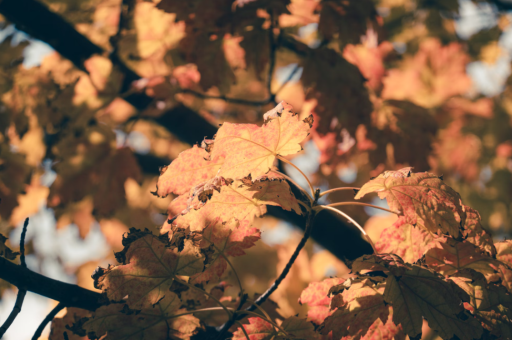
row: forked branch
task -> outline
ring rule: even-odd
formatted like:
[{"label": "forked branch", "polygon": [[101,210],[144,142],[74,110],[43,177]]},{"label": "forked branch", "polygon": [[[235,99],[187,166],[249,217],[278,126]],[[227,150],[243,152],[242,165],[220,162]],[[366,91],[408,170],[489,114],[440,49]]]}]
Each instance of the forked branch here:
[{"label": "forked branch", "polygon": [[[0,328],[0,338],[2,338],[5,333],[12,324],[15,319],[20,312],[27,292],[27,287],[23,286],[18,287],[18,292],[15,304],[10,314],[4,323]],[[26,268],[24,243],[25,241],[26,233],[29,221],[29,218],[26,218],[23,228],[20,240],[20,259],[22,267]]]}]

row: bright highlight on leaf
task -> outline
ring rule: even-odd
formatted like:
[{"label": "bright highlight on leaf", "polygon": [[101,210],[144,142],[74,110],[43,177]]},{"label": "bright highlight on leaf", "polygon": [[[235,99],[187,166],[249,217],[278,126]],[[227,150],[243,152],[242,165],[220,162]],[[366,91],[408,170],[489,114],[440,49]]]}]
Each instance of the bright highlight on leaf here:
[{"label": "bright highlight on leaf", "polygon": [[299,120],[298,115],[291,111],[292,107],[283,102],[263,116],[266,121],[262,127],[254,125],[224,123],[217,133],[213,143],[213,148],[210,155],[214,159],[225,157],[224,163],[220,170],[219,175],[227,178],[240,179],[250,175],[254,179],[267,173],[272,167],[277,156],[292,155],[302,150],[300,143],[308,136],[311,126],[309,122]]},{"label": "bright highlight on leaf", "polygon": [[424,229],[433,233],[448,233],[456,238],[459,234],[459,229],[465,222],[465,214],[460,203],[460,195],[448,186],[434,174],[428,173],[411,173],[410,168],[405,168],[398,171],[386,171],[364,185],[354,198],[359,199],[371,192],[377,192],[380,198],[386,199],[391,209],[398,211],[404,216],[406,222]]}]

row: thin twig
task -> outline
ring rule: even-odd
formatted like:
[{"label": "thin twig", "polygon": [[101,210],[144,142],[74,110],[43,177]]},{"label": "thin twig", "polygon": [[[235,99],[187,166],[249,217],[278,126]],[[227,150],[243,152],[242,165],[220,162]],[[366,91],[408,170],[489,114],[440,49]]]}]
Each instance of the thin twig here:
[{"label": "thin twig", "polygon": [[315,192],[314,188],[309,179],[297,166],[285,158],[279,155],[278,154],[276,158],[288,164],[293,167],[300,172],[305,179],[306,179],[310,189],[313,197],[315,196]]},{"label": "thin twig", "polygon": [[389,209],[374,205],[360,202],[338,202],[336,203],[329,204],[326,206],[330,207],[345,206],[357,205],[355,206],[364,206],[382,210],[388,212],[399,215],[399,212],[395,211]]},{"label": "thin twig", "polygon": [[0,329],[0,338],[2,338],[5,333],[20,312],[22,307],[23,303],[27,290],[24,288],[19,288],[16,301],[13,309],[8,317]]},{"label": "thin twig", "polygon": [[280,326],[273,321],[272,321],[270,317],[261,317],[263,316],[254,312],[245,310],[245,311],[240,312],[240,314],[246,314],[251,315],[255,317],[259,318],[271,324],[274,328],[279,330],[286,334],[287,334],[286,330],[285,330]]},{"label": "thin twig", "polygon": [[[271,170],[271,171],[280,175],[290,182],[308,198],[311,204],[313,202],[313,198],[297,183],[289,176],[285,174],[282,172],[275,170]],[[302,203],[301,201],[300,203]]]},{"label": "thin twig", "polygon": [[[0,328],[0,339],[1,339],[9,327],[10,327],[17,316],[21,311],[21,310],[27,291],[26,287],[19,287],[15,304],[10,314],[4,323]],[[20,239],[20,259],[22,267],[26,268],[25,255],[25,249],[24,245],[26,234],[27,229],[29,221],[29,218],[26,218]]]},{"label": "thin twig", "polygon": [[258,298],[255,303],[247,308],[246,311],[253,311],[256,309],[254,305],[260,305],[277,289],[280,284],[286,277],[288,273],[299,254],[302,249],[305,245],[311,233],[312,222],[315,212],[313,209],[308,215],[306,222],[305,230],[304,235],[285,267],[279,276],[274,282],[267,290],[267,291]]},{"label": "thin twig", "polygon": [[240,322],[235,320],[235,324],[236,322],[242,330],[247,340],[250,340],[250,338],[247,332],[243,326]]},{"label": "thin twig", "polygon": [[25,222],[24,223],[20,239],[20,262],[22,267],[27,268],[26,262],[25,259],[25,241],[27,229],[29,222],[29,218],[26,218]]},{"label": "thin twig", "polygon": [[293,78],[295,75],[300,69],[301,68],[299,64],[297,64],[284,82],[283,82],[275,93],[274,95],[277,96],[284,88]]},{"label": "thin twig", "polygon": [[356,191],[360,190],[360,188],[354,187],[339,187],[341,188],[336,188],[325,191],[321,193],[320,192],[320,197],[321,197],[325,195],[329,194],[333,192],[348,190],[352,190]]},{"label": "thin twig", "polygon": [[59,303],[56,307],[51,310],[50,312],[41,323],[35,332],[32,338],[32,340],[38,340],[46,326],[51,322],[60,311],[66,307],[63,303]]},{"label": "thin twig", "polygon": [[378,254],[378,253],[373,242],[362,226],[357,223],[354,219],[347,214],[339,210],[329,206],[317,206],[318,210],[322,210],[325,209],[330,210],[336,213],[341,215],[354,224],[361,232],[364,236],[365,238],[371,246],[375,253]]},{"label": "thin twig", "polygon": [[272,96],[263,100],[257,101],[253,101],[235,98],[227,97],[223,95],[219,96],[215,96],[202,93],[188,89],[181,89],[179,92],[193,95],[199,98],[204,99],[217,99],[222,100],[229,103],[237,104],[241,104],[251,106],[262,106],[271,103],[273,100]]},{"label": "thin twig", "polygon": [[175,278],[174,280],[177,282],[189,287],[190,288],[197,290],[207,296],[213,300],[227,313],[229,318],[231,318],[232,314],[227,307],[214,296],[206,291],[194,285],[180,279]]},{"label": "thin twig", "polygon": [[275,102],[275,96],[276,95],[272,94],[271,87],[276,59],[276,55],[277,45],[274,38],[275,19],[274,14],[272,9],[269,9],[268,12],[270,16],[269,39],[270,49],[269,64],[269,68],[267,80],[267,89],[271,100]]},{"label": "thin twig", "polygon": [[[312,222],[316,212],[312,208],[308,214],[306,222],[304,235],[285,267],[281,273],[271,286],[252,304],[246,308],[244,312],[252,312],[256,309],[255,305],[259,306],[264,303],[271,294],[277,289],[281,282],[285,279],[297,257],[309,238],[311,232]],[[217,339],[220,339],[239,318],[240,320],[240,315],[229,320],[221,326],[217,328],[219,333]]]}]

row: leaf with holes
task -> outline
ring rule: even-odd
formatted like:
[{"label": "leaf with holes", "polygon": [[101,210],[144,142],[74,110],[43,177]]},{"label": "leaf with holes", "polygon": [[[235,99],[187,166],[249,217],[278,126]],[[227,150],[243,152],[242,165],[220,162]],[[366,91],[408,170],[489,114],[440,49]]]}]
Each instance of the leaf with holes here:
[{"label": "leaf with holes", "polygon": [[496,255],[496,249],[492,237],[491,233],[482,226],[480,214],[475,210],[467,206],[463,205],[463,209],[465,210],[466,214],[466,219],[462,231],[463,236],[465,237],[467,241],[479,247],[490,255]]},{"label": "leaf with holes", "polygon": [[18,252],[13,252],[10,248],[5,245],[5,242],[8,238],[0,234],[0,256],[2,256],[10,260],[14,260],[19,254]]},{"label": "leaf with holes", "polygon": [[[255,217],[259,217],[266,213],[266,205],[278,206],[289,211],[294,211],[298,214],[301,214],[301,210],[297,200],[292,193],[287,182],[282,179],[278,179],[272,180],[265,177],[250,184],[245,181],[236,181],[228,185],[224,185],[220,187],[220,192],[213,190],[210,198],[204,204],[197,196],[189,205],[194,208],[177,217],[172,224],[184,229],[189,227],[191,231],[203,231],[215,218],[219,218],[223,222],[228,221],[233,218],[237,219],[241,224],[250,224]],[[162,229],[163,234],[171,228],[169,224]]]},{"label": "leaf with holes", "polygon": [[173,293],[169,290],[174,282],[183,283],[181,276],[190,276],[202,272],[204,265],[204,257],[194,245],[191,240],[184,240],[183,250],[171,249],[160,239],[147,231],[139,231],[132,228],[129,234],[122,240],[125,247],[122,252],[116,253],[116,257],[121,265],[98,270],[93,276],[96,288],[101,289],[111,301],[125,301],[130,308],[135,309],[149,308],[168,295]]},{"label": "leaf with holes", "polygon": [[264,115],[265,122],[262,127],[249,124],[240,124],[224,123],[216,135],[211,153],[212,159],[225,157],[224,163],[220,170],[219,175],[226,178],[239,179],[249,176],[256,178],[265,174],[271,169],[277,156],[292,155],[302,150],[300,143],[308,136],[311,125],[308,121],[301,121],[297,115],[291,111],[292,107],[286,103],[282,102]]},{"label": "leaf with holes", "polygon": [[459,229],[465,222],[465,213],[460,203],[460,195],[447,185],[435,175],[430,173],[411,173],[409,167],[396,171],[386,171],[364,185],[354,198],[359,199],[371,192],[377,192],[380,198],[386,199],[391,209],[400,212],[405,218],[407,223],[421,227],[433,233],[448,233],[456,238],[459,234]]},{"label": "leaf with holes", "polygon": [[483,328],[487,329],[494,336],[505,338],[510,338],[512,335],[512,296],[503,285],[488,283],[482,274],[470,269],[463,269],[449,278],[466,292],[470,298],[469,302],[465,304],[465,308],[471,311],[482,324]]}]

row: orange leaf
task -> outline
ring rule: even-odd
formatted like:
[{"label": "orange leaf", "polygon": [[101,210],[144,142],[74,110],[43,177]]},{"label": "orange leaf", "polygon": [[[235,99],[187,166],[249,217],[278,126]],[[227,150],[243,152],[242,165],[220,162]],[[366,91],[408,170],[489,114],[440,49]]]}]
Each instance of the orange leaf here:
[{"label": "orange leaf", "polygon": [[212,152],[212,159],[225,158],[224,164],[220,170],[219,175],[227,178],[240,179],[250,175],[253,179],[265,174],[271,169],[276,157],[294,154],[302,150],[300,143],[309,135],[310,124],[299,119],[298,115],[291,112],[292,107],[284,102],[281,103],[263,116],[266,122],[262,127],[249,124],[240,124],[224,123],[216,135]]},{"label": "orange leaf", "polygon": [[330,305],[331,297],[329,297],[329,291],[332,287],[343,283],[346,280],[342,278],[331,278],[323,280],[322,282],[313,282],[309,284],[307,288],[303,290],[299,299],[299,303],[309,305],[308,317],[311,321],[318,325],[324,322],[325,318],[331,314],[329,306]]},{"label": "orange leaf", "polygon": [[[385,303],[383,296],[384,290],[384,285],[380,283],[376,283],[368,279],[354,281],[348,288],[333,298],[331,305],[332,309],[338,308],[332,315],[327,318],[321,328],[322,334],[327,334],[332,331],[333,339],[352,339],[356,340],[363,339],[386,339],[395,337],[401,333],[401,327],[393,324],[393,308]],[[380,334],[380,336],[374,337],[374,334]]]},{"label": "orange leaf", "polygon": [[435,245],[436,236],[429,232],[420,228],[407,223],[405,217],[400,217],[393,225],[385,228],[375,244],[376,250],[380,253],[391,253],[400,256],[405,262],[412,263],[417,261],[431,248]]},{"label": "orange leaf", "polygon": [[[249,324],[242,325],[244,328],[248,335],[250,340],[290,339],[288,338],[299,339],[320,339],[320,335],[316,333],[313,324],[303,319],[301,319],[295,316],[291,316],[283,321],[281,328],[285,330],[289,336],[284,336],[284,334],[268,322],[260,318],[249,318]],[[247,339],[243,331],[239,327],[236,332],[233,333],[233,340],[243,340]]]},{"label": "orange leaf", "polygon": [[[481,224],[481,217],[477,211],[467,206],[463,205],[463,209],[465,210],[466,214],[466,218],[462,233],[466,240],[476,246],[485,251],[492,256],[496,254],[497,250],[495,247],[492,237],[489,231],[484,228]],[[499,258],[498,258],[500,261],[505,261]]]},{"label": "orange leaf", "polygon": [[121,301],[126,298],[126,302],[131,309],[149,308],[172,292],[169,290],[173,282],[179,280],[178,276],[190,276],[201,272],[204,267],[204,257],[193,244],[191,240],[185,240],[182,252],[171,249],[158,238],[147,231],[139,231],[133,228],[123,241],[125,248],[122,252],[115,254],[121,265],[104,269],[100,268],[93,276],[95,283],[95,287],[104,291],[109,299],[115,301]]},{"label": "orange leaf", "polygon": [[239,222],[233,219],[223,223],[218,219],[212,222],[208,227],[206,227],[202,235],[201,248],[205,249],[213,245],[213,253],[208,257],[205,270],[201,273],[195,274],[192,278],[192,283],[200,283],[213,280],[218,281],[227,267],[227,256],[240,256],[245,254],[244,249],[250,248],[255,245],[255,242],[260,239],[260,231],[256,228],[250,228],[248,224],[240,225]]},{"label": "orange leaf", "polygon": [[222,165],[224,160],[222,156],[217,157],[213,160],[209,160],[209,154],[203,149],[195,145],[192,148],[183,152],[168,166],[162,170],[157,185],[157,194],[161,197],[165,197],[171,193],[181,195],[186,193],[195,186],[201,183],[209,180],[215,176]]},{"label": "orange leaf", "polygon": [[406,168],[396,171],[386,171],[364,185],[354,198],[359,199],[371,192],[377,192],[380,198],[386,198],[391,209],[399,212],[404,216],[407,223],[419,226],[433,233],[448,233],[454,237],[458,237],[460,227],[465,221],[465,214],[460,203],[460,195],[447,185],[435,175],[430,173],[411,173],[410,168]]},{"label": "orange leaf", "polygon": [[[173,224],[181,228],[185,228],[190,227],[190,231],[201,231],[213,220],[213,216],[220,218],[221,221],[228,221],[232,218],[236,218],[242,224],[247,223],[251,223],[253,219],[266,213],[266,205],[279,206],[288,211],[292,210],[301,215],[300,205],[298,205],[297,200],[293,195],[287,182],[281,179],[271,180],[265,177],[248,185],[241,181],[236,181],[229,185],[224,185],[220,187],[220,192],[213,190],[212,195],[204,204],[196,197],[190,205],[192,209],[177,217]],[[167,232],[170,228],[169,224],[162,229],[162,233]]]}]

